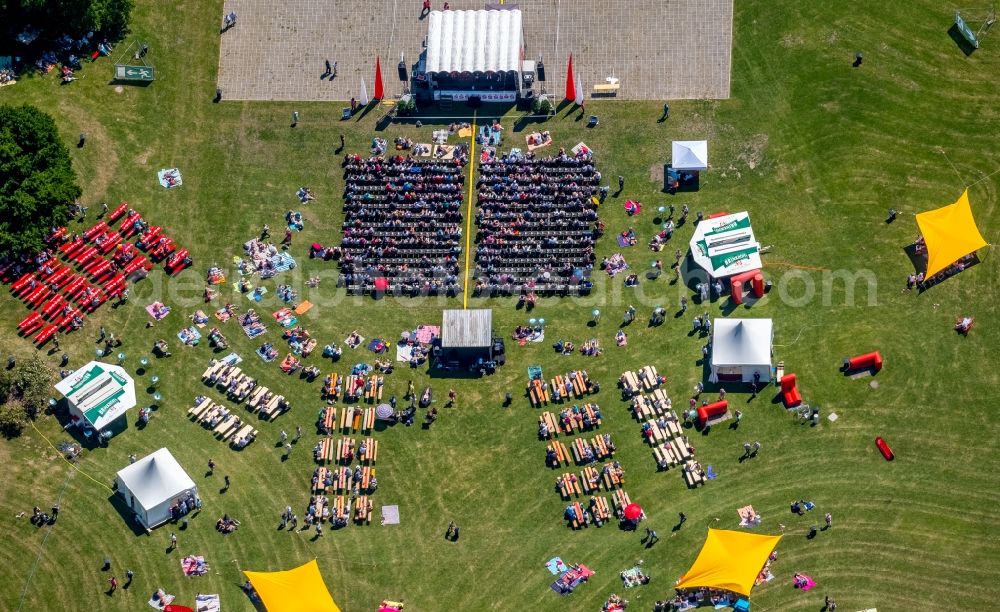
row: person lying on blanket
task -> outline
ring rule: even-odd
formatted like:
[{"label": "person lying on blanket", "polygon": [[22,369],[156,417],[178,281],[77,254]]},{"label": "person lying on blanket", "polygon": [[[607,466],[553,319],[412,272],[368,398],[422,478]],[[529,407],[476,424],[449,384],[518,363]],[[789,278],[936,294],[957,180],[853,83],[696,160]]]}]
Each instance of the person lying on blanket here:
[{"label": "person lying on blanket", "polygon": [[361,337],[356,330],[351,332],[345,342],[347,344],[352,348],[356,348],[360,345],[362,341]]}]

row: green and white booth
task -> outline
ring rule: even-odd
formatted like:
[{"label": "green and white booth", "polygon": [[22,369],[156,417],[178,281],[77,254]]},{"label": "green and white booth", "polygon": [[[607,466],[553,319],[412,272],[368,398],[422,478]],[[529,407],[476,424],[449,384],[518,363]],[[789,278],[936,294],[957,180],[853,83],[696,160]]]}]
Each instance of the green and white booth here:
[{"label": "green and white booth", "polygon": [[128,410],[136,405],[136,398],[134,381],[122,367],[96,361],[92,361],[57,383],[55,387],[66,399],[73,424],[82,428],[85,433],[112,429],[119,430],[124,428],[124,422],[117,423]]}]

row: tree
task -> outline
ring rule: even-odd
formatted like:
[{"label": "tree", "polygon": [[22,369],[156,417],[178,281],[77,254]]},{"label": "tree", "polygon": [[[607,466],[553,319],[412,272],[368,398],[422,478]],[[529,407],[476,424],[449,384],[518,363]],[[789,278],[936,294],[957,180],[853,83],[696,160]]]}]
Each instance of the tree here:
[{"label": "tree", "polygon": [[[76,37],[81,37],[90,32],[99,32],[104,36],[112,40],[118,40],[126,33],[134,0],[0,0],[0,22],[10,35],[15,35],[29,27],[40,30],[42,39],[54,39],[66,34]],[[98,41],[92,41],[95,48]]]},{"label": "tree", "polygon": [[32,254],[43,248],[45,238],[53,227],[62,225],[70,218],[69,207],[81,194],[67,149],[62,143],[52,118],[35,107],[26,105],[20,107],[0,106],[0,255]]},{"label": "tree", "polygon": [[30,358],[21,362],[12,374],[5,370],[0,372],[0,433],[8,437],[16,437],[28,425],[29,419],[34,419],[47,404],[51,391],[53,376],[52,372],[41,358],[36,354]]}]

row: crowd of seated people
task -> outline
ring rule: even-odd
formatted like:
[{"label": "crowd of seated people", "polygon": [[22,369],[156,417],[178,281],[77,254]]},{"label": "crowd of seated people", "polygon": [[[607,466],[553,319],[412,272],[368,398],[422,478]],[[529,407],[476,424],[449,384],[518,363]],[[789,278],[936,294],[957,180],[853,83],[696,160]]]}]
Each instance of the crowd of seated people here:
[{"label": "crowd of seated people", "polygon": [[590,274],[595,261],[594,243],[601,233],[596,207],[592,200],[598,194],[601,178],[589,151],[574,155],[561,150],[558,155],[542,158],[515,152],[481,162],[478,189],[479,211],[477,215],[476,294],[550,294],[575,294],[588,292],[591,287]]},{"label": "crowd of seated people", "polygon": [[459,258],[462,247],[462,207],[464,195],[464,155],[457,154],[453,161],[421,160],[401,155],[363,159],[357,155],[347,155],[344,162],[346,186],[340,284],[354,294],[375,292],[377,278],[388,280],[387,292],[406,295],[457,295],[461,290],[459,279]]}]

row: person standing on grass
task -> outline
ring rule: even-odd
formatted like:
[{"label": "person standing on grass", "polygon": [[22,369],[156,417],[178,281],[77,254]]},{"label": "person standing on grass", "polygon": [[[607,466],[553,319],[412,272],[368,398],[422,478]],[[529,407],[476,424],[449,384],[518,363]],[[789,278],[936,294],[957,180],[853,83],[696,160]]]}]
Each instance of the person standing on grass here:
[{"label": "person standing on grass", "polygon": [[686,296],[682,296],[680,299],[680,308],[682,315],[684,312],[685,314],[688,307],[688,300]]},{"label": "person standing on grass", "polygon": [[678,517],[679,515],[679,525],[681,525],[686,522],[687,518],[685,513],[683,512],[679,512]]},{"label": "person standing on grass", "polygon": [[750,442],[745,442],[743,446],[744,450],[744,454],[743,457],[746,458],[751,457],[752,447]]},{"label": "person standing on grass", "polygon": [[625,179],[623,175],[618,175],[618,180],[619,192],[623,190],[625,182]]},{"label": "person standing on grass", "polygon": [[109,594],[113,594],[117,590],[118,586],[118,582],[116,576],[111,576],[108,580],[109,586],[110,584]]},{"label": "person standing on grass", "polygon": [[289,443],[286,443],[284,449],[285,447],[285,458],[289,457],[292,451],[293,446]]},{"label": "person standing on grass", "polygon": [[296,434],[294,438],[293,439],[293,443],[297,443],[300,439],[302,434],[302,431],[301,426],[296,425]]},{"label": "person standing on grass", "polygon": [[214,474],[214,469],[216,465],[213,459],[209,457],[208,464],[208,472],[209,476]]},{"label": "person standing on grass", "polygon": [[177,537],[175,533],[171,532],[170,537],[170,550],[176,550],[178,542],[178,541]]},{"label": "person standing on grass", "polygon": [[287,432],[283,430],[281,430],[279,434],[279,440],[282,444],[283,443],[287,440],[288,436]]},{"label": "person standing on grass", "polygon": [[340,136],[340,147],[342,150],[345,146],[345,137],[342,133]]},{"label": "person standing on grass", "polygon": [[454,389],[450,389],[448,395],[448,407],[454,407],[457,399],[457,393]]},{"label": "person standing on grass", "polygon": [[222,490],[228,490],[230,487],[230,479],[229,475],[225,475],[224,478],[224,489]]},{"label": "person standing on grass", "polygon": [[758,440],[753,443],[753,450],[752,455],[755,456],[758,454],[761,449],[761,444]]},{"label": "person standing on grass", "polygon": [[828,512],[828,513],[825,514],[825,525],[826,529],[830,529],[832,526],[832,514]]}]

